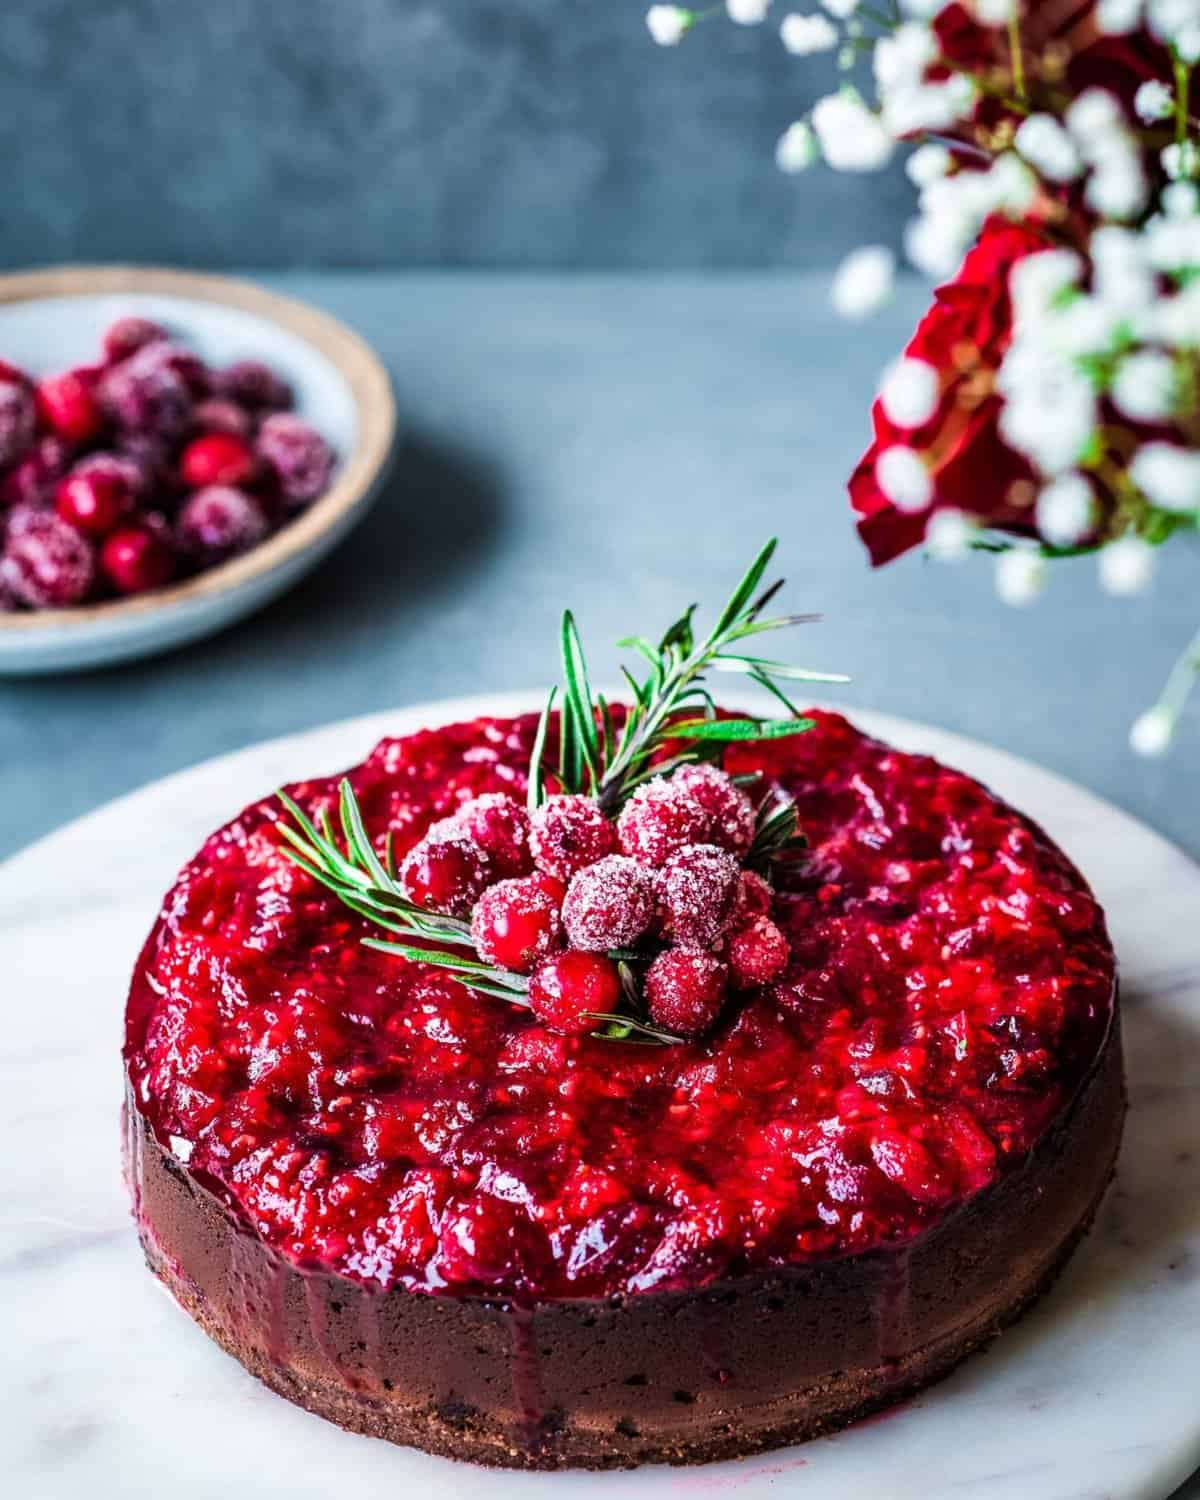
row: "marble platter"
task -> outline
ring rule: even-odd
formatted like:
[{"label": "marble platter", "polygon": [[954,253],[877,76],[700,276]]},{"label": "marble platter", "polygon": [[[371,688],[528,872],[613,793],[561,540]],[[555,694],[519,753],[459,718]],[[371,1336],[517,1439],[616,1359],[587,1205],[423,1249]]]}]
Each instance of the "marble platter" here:
[{"label": "marble platter", "polygon": [[1044,823],[1089,874],[1109,912],[1123,968],[1131,1112],[1117,1181],[1092,1235],[1053,1293],[999,1344],[905,1407],[834,1437],[736,1465],[598,1475],[526,1476],[472,1469],[345,1434],[268,1393],[202,1336],[142,1269],[118,1165],[119,1041],[126,976],[165,886],[205,834],[245,802],[291,778],[334,770],[361,757],[378,736],[482,712],[511,712],[535,700],[506,697],[414,707],[267,743],[169,778],[73,823],[0,867],[0,972],[4,977],[0,1118],[6,1168],[0,1177],[0,1464],[7,1493],[32,1500],[86,1496],[188,1500],[253,1493],[261,1500],[352,1494],[359,1500],[420,1494],[426,1500],[652,1500],[728,1493],[745,1500],[784,1495],[811,1500],[1163,1500],[1200,1462],[1200,869],[1159,836],[1071,784],[988,747],[930,728],[866,713],[855,716],[869,729],[967,768]]}]

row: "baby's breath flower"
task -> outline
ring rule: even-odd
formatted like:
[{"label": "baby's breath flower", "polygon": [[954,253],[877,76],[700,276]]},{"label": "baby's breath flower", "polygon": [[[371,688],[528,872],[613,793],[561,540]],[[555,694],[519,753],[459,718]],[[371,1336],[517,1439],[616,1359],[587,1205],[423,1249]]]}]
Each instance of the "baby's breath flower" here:
[{"label": "baby's breath flower", "polygon": [[784,18],[780,28],[780,36],[786,50],[793,55],[802,56],[833,50],[837,46],[839,39],[837,30],[825,16],[818,14],[806,15],[791,13]]},{"label": "baby's breath flower", "polygon": [[775,161],[780,170],[792,174],[806,170],[815,163],[819,156],[819,149],[815,135],[810,125],[805,120],[792,123],[779,138],[775,150]]},{"label": "baby's breath flower", "polygon": [[1181,143],[1174,143],[1163,150],[1161,154],[1162,166],[1168,177],[1173,180],[1193,178],[1200,172],[1200,150],[1195,143],[1189,140]]},{"label": "baby's breath flower", "polygon": [[1095,516],[1095,498],[1090,483],[1079,473],[1067,473],[1042,490],[1038,498],[1036,512],[1038,530],[1043,539],[1052,546],[1065,548],[1078,545],[1093,527]]},{"label": "baby's breath flower", "polygon": [[860,0],[821,0],[823,8],[836,18],[844,21],[853,16],[859,5]]},{"label": "baby's breath flower", "polygon": [[678,44],[695,19],[694,14],[690,11],[674,5],[652,5],[645,16],[647,28],[653,40],[660,46],[672,46]]},{"label": "baby's breath flower", "polygon": [[881,451],[875,463],[875,476],[881,490],[897,509],[907,513],[919,513],[927,509],[932,499],[932,481],[927,467],[913,448],[902,445],[895,445]]},{"label": "baby's breath flower", "polygon": [[1116,596],[1128,596],[1144,591],[1152,579],[1155,567],[1155,549],[1139,537],[1127,534],[1101,549],[1098,561],[1100,582],[1105,591]]},{"label": "baby's breath flower", "polygon": [[1173,513],[1184,514],[1200,510],[1200,453],[1186,450],[1165,442],[1152,442],[1142,446],[1135,455],[1129,469],[1131,480],[1152,504]]},{"label": "baby's breath flower", "polygon": [[726,8],[729,18],[737,24],[746,25],[758,24],[764,21],[772,0],[726,0]]},{"label": "baby's breath flower", "polygon": [[1090,143],[1114,130],[1124,128],[1124,118],[1118,99],[1109,91],[1096,86],[1086,90],[1068,105],[1065,116],[1066,125],[1082,151],[1087,150]]},{"label": "baby's breath flower", "polygon": [[885,414],[897,426],[909,429],[915,429],[924,425],[932,418],[937,409],[940,387],[938,371],[926,361],[909,357],[901,357],[888,368],[881,383],[879,395]]},{"label": "baby's breath flower", "polygon": [[941,145],[930,143],[918,147],[911,155],[905,164],[906,173],[915,186],[921,188],[947,175],[952,164],[952,158],[948,149]]},{"label": "baby's breath flower", "polygon": [[969,555],[972,540],[977,530],[976,522],[960,510],[948,507],[937,511],[931,516],[926,529],[925,544],[930,555],[940,562],[957,562]]},{"label": "baby's breath flower", "polygon": [[1007,25],[1016,13],[1016,0],[973,0],[972,6],[976,18],[981,24],[998,27]]},{"label": "baby's breath flower", "polygon": [[1024,607],[1034,602],[1044,591],[1047,581],[1046,560],[1033,548],[1015,547],[1001,553],[996,560],[995,583],[997,595],[1005,603],[1013,607]]},{"label": "baby's breath flower", "polygon": [[1173,409],[1178,384],[1174,363],[1168,355],[1156,350],[1144,350],[1126,356],[1118,366],[1111,390],[1112,399],[1119,410],[1132,420],[1142,422],[1158,422],[1168,417]]},{"label": "baby's breath flower", "polygon": [[877,311],[888,301],[893,291],[895,275],[895,254],[887,247],[875,245],[858,248],[845,257],[836,271],[831,290],[831,300],[840,316],[853,320],[865,318]]},{"label": "baby's breath flower", "polygon": [[1109,35],[1125,35],[1135,30],[1141,22],[1142,8],[1142,0],[1098,0],[1096,12],[1096,26],[1101,33]]},{"label": "baby's breath flower", "polygon": [[1170,117],[1174,107],[1174,98],[1172,90],[1160,80],[1148,80],[1137,89],[1134,99],[1134,108],[1139,117],[1144,123],[1151,124]]},{"label": "baby's breath flower", "polygon": [[1141,157],[1133,140],[1125,133],[1114,133],[1101,150],[1092,154],[1093,169],[1085,187],[1085,198],[1089,206],[1100,216],[1115,220],[1130,220],[1135,218],[1147,207],[1148,187]]},{"label": "baby's breath flower", "polygon": [[836,170],[855,171],[873,171],[885,166],[893,153],[894,143],[878,117],[854,91],[845,90],[819,99],[812,112],[812,123],[826,161]]},{"label": "baby's breath flower", "polygon": [[1048,114],[1034,114],[1025,119],[1017,131],[1015,138],[1016,148],[1030,164],[1052,182],[1067,182],[1079,176],[1083,165],[1079,151],[1069,132]]},{"label": "baby's breath flower", "polygon": [[1156,705],[1137,717],[1130,729],[1129,740],[1131,747],[1137,754],[1147,757],[1156,757],[1164,754],[1170,746],[1175,730],[1175,718],[1165,706]]}]

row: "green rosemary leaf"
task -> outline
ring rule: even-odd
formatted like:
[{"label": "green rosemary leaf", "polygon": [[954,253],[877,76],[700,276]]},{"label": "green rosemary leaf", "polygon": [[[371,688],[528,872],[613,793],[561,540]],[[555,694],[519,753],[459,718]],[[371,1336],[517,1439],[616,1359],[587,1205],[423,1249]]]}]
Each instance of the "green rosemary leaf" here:
[{"label": "green rosemary leaf", "polygon": [[686,720],[672,726],[672,735],[681,738],[727,742],[774,740],[805,732],[814,727],[814,721],[810,719],[772,720]]},{"label": "green rosemary leaf", "polygon": [[565,701],[577,754],[588,774],[589,784],[594,786],[599,776],[600,764],[598,739],[593,700],[587,674],[586,663],[574,618],[569,610],[563,616],[561,646]]},{"label": "green rosemary leaf", "polygon": [[698,605],[692,603],[685,611],[667,630],[662,637],[657,654],[665,653],[673,647],[678,646],[684,656],[690,656],[694,649],[694,641],[693,618]]},{"label": "green rosemary leaf", "polygon": [[750,675],[760,672],[766,676],[791,680],[825,683],[846,683],[849,679],[843,674],[824,673],[756,657],[723,653],[713,657],[711,664],[715,670]]},{"label": "green rosemary leaf", "polygon": [[530,758],[528,776],[527,805],[530,813],[536,811],[546,799],[543,760],[550,722],[558,692],[557,687],[552,687],[538,723]]},{"label": "green rosemary leaf", "polygon": [[716,640],[734,625],[755,595],[767,566],[777,546],[777,539],[771,539],[761,550],[730,598],[712,630],[709,640]]},{"label": "green rosemary leaf", "polygon": [[373,878],[377,887],[387,887],[389,880],[386,869],[378,857],[366,832],[358,803],[348,778],[342,778],[339,787],[339,803],[341,823],[348,852]]}]

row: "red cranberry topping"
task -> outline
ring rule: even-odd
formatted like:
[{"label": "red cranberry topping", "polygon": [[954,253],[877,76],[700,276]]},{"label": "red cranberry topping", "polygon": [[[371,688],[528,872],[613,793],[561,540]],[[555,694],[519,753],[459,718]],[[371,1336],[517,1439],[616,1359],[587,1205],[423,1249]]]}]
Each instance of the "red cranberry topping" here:
[{"label": "red cranberry topping", "polygon": [[740,920],[758,915],[769,915],[773,898],[772,887],[766,879],[755,871],[742,870],[736,914]]},{"label": "red cranberry topping", "polygon": [[192,426],[196,431],[204,433],[220,433],[247,439],[253,432],[253,422],[248,412],[232,401],[219,397],[211,397],[196,404],[192,412]]},{"label": "red cranberry topping", "polygon": [[132,508],[134,497],[134,486],[129,469],[118,459],[103,461],[98,457],[79,464],[59,483],[56,493],[56,508],[61,518],[90,536],[101,537],[108,535]]},{"label": "red cranberry topping", "polygon": [[104,542],[100,555],[101,570],[118,593],[131,595],[162,587],[174,576],[175,560],[167,542],[146,525],[135,525],[116,531]]},{"label": "red cranberry topping", "polygon": [[265,418],[259,430],[256,447],[259,457],[270,466],[279,484],[281,496],[288,507],[293,509],[305,506],[318,497],[328,486],[334,459],[333,451],[323,437],[307,423],[288,412],[280,412]]},{"label": "red cranberry topping", "polygon": [[11,594],[29,608],[56,608],[76,604],[85,598],[92,586],[95,570],[93,549],[79,532],[51,512],[25,516],[18,531],[9,528],[3,557],[0,561],[0,577]]},{"label": "red cranberry topping", "polygon": [[193,396],[184,375],[157,352],[161,346],[150,344],[130,358],[108,370],[99,384],[99,398],[111,420],[126,432],[149,433],[161,439],[175,437],[188,425]]},{"label": "red cranberry topping", "polygon": [[637,942],[651,927],[655,914],[654,874],[633,860],[619,855],[610,855],[578,872],[569,883],[563,907],[563,920],[571,945],[582,950],[598,951],[629,946]]},{"label": "red cranberry topping", "polygon": [[491,857],[496,874],[502,877],[516,877],[529,874],[534,866],[530,848],[530,819],[525,807],[506,794],[495,793],[476,797],[463,804],[454,815],[453,821],[481,848]]},{"label": "red cranberry topping", "polygon": [[569,881],[578,871],[617,851],[616,828],[603,813],[595,799],[580,795],[556,795],[549,798],[532,815],[531,841],[534,857],[539,868],[563,881]]},{"label": "red cranberry topping", "polygon": [[43,379],[36,387],[37,410],[42,420],[61,437],[79,444],[93,439],[103,428],[104,416],[96,397],[96,382],[93,372],[80,368]]},{"label": "red cranberry topping", "polygon": [[114,364],[127,358],[145,346],[168,338],[167,330],[153,321],[135,316],[126,316],[115,321],[105,333],[102,343],[103,354],[107,363]]},{"label": "red cranberry topping", "polygon": [[32,390],[23,379],[0,381],[0,466],[10,465],[22,456],[34,440],[37,419]]},{"label": "red cranberry topping", "polygon": [[447,821],[430,829],[422,841],[415,845],[404,860],[400,872],[401,883],[409,899],[415,904],[436,912],[465,918],[494,877],[490,858],[472,839]]},{"label": "red cranberry topping", "polygon": [[754,840],[756,821],[754,808],[749,796],[723,771],[709,762],[680,766],[671,779],[702,807],[710,820],[706,833],[706,841],[728,850],[740,857],[748,853]]},{"label": "red cranberry topping", "polygon": [[254,410],[283,410],[292,406],[293,396],[290,386],[267,365],[255,360],[239,361],[216,373],[213,384],[217,394],[244,407]]},{"label": "red cranberry topping", "polygon": [[741,989],[770,985],[782,975],[789,962],[790,950],[786,937],[768,917],[759,914],[751,922],[734,933],[729,941],[728,960],[734,987]]},{"label": "red cranberry topping", "polygon": [[27,504],[45,506],[51,503],[58,482],[66,472],[71,460],[71,448],[60,438],[54,435],[45,435],[37,440],[31,448],[0,481],[0,507]]},{"label": "red cranberry topping", "polygon": [[665,932],[678,946],[707,949],[715,946],[733,917],[741,887],[741,872],[735,857],[723,848],[708,844],[686,845],[670,857],[659,873],[658,892]]},{"label": "red cranberry topping", "polygon": [[617,825],[621,849],[624,853],[649,865],[660,866],[674,853],[686,845],[706,842],[710,829],[710,817],[698,801],[673,777],[655,777],[638,789],[622,809]]},{"label": "red cranberry topping", "polygon": [[596,1029],[595,1014],[613,1014],[621,1000],[621,984],[616,964],[603,955],[575,950],[567,950],[548,959],[537,968],[530,981],[529,998],[532,1010],[543,1023],[557,1031],[569,1034],[585,1034]]},{"label": "red cranberry topping", "polygon": [[268,521],[259,502],[245,491],[224,485],[214,485],[196,491],[182,506],[175,527],[175,538],[181,552],[209,563],[216,562],[248,550],[265,537],[269,529]]},{"label": "red cranberry topping", "polygon": [[698,1035],[708,1030],[721,1012],[727,996],[728,972],[724,963],[711,953],[669,949],[654,959],[646,972],[644,990],[647,1006],[652,1019],[660,1025],[682,1035]]},{"label": "red cranberry topping", "polygon": [[209,433],[192,441],[184,448],[179,465],[181,477],[186,485],[197,489],[212,485],[240,486],[253,478],[258,465],[249,446],[242,438],[223,433]]},{"label": "red cranberry topping", "polygon": [[474,908],[471,931],[476,950],[484,961],[517,973],[529,973],[539,961],[561,944],[562,924],[560,913],[562,885],[542,877],[502,880],[484,891]]}]

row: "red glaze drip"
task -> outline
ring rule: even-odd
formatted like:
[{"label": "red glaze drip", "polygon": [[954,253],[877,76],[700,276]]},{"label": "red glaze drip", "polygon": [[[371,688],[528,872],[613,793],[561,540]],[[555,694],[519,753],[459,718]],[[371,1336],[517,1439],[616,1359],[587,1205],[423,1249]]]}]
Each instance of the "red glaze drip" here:
[{"label": "red glaze drip", "polygon": [[536,1453],[540,1449],[543,1436],[543,1395],[533,1310],[513,1303],[508,1312],[511,1335],[513,1397],[524,1446],[528,1452]]}]

